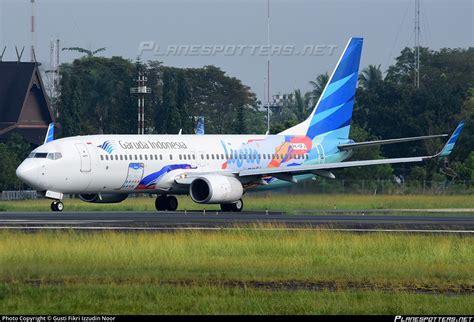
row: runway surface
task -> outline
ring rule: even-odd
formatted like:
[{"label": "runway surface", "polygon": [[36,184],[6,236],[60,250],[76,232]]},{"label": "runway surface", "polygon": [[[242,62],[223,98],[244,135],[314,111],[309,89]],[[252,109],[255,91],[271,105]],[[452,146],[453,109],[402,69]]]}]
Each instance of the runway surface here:
[{"label": "runway surface", "polygon": [[298,215],[270,212],[256,212],[226,213],[213,211],[203,212],[70,212],[57,213],[49,212],[0,212],[0,229],[42,230],[47,229],[68,229],[97,231],[106,230],[124,230],[133,231],[137,230],[152,231],[185,230],[209,230],[232,229],[243,226],[248,226],[254,229],[293,229],[297,230],[308,229],[344,230],[365,232],[378,231],[474,234],[474,214],[458,213],[442,213],[435,211],[431,211],[421,214],[417,211],[410,212],[367,210],[368,211],[333,211],[315,212]]}]

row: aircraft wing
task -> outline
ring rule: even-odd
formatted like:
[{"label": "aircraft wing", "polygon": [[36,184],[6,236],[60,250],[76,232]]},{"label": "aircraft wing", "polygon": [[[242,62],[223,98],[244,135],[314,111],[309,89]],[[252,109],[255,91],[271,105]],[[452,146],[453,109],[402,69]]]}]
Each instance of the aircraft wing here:
[{"label": "aircraft wing", "polygon": [[[420,162],[431,159],[441,157],[446,157],[451,153],[464,124],[462,120],[453,133],[448,141],[440,152],[434,155],[428,156],[398,158],[380,159],[370,160],[352,161],[332,163],[305,165],[285,167],[250,169],[227,173],[224,175],[235,176],[239,178],[252,177],[273,176],[285,181],[296,182],[292,175],[307,174],[313,174],[330,178],[336,178],[329,170],[344,168],[376,165],[389,164]],[[208,172],[204,173],[184,173],[174,179],[177,184],[189,185],[197,177],[214,172]]]},{"label": "aircraft wing", "polygon": [[243,170],[238,172],[239,177],[266,175],[271,175],[278,178],[280,174],[281,179],[294,182],[295,180],[291,175],[306,174],[323,174],[324,176],[333,177],[331,173],[325,170],[375,165],[403,163],[420,162],[430,159],[440,157],[447,157],[452,151],[458,137],[464,125],[464,121],[461,121],[452,135],[441,151],[435,155],[429,156],[398,158],[354,161],[320,164],[295,166],[279,168],[268,168]]},{"label": "aircraft wing", "polygon": [[439,135],[422,136],[414,137],[400,138],[394,139],[382,140],[362,142],[358,142],[346,144],[342,144],[338,145],[339,150],[352,150],[366,147],[371,146],[391,144],[407,142],[432,139],[443,137],[447,137],[449,134],[441,134]]}]

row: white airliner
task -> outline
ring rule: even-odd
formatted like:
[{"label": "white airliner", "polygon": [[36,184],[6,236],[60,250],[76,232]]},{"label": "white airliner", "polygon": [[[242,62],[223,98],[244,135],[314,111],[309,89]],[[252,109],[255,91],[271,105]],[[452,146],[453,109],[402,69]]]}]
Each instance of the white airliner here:
[{"label": "white airliner", "polygon": [[70,137],[53,140],[53,124],[49,128],[44,144],[35,149],[19,166],[16,173],[21,180],[54,201],[51,206],[52,211],[61,211],[65,208],[61,201],[65,193],[78,194],[83,201],[97,203],[122,202],[130,193],[149,193],[158,195],[155,204],[157,210],[177,210],[178,200],[172,195],[189,194],[194,202],[205,204],[220,204],[223,211],[241,211],[243,207],[242,197],[247,191],[276,188],[289,185],[318,176],[333,178],[332,169],[407,162],[421,162],[428,159],[449,156],[464,124],[460,123],[442,150],[438,154],[429,156],[342,162],[350,157],[353,150],[375,145],[398,143],[447,136],[447,134],[356,143],[349,139],[349,133],[363,40],[359,38],[350,38],[320,98],[307,120],[276,135],[95,135]]}]

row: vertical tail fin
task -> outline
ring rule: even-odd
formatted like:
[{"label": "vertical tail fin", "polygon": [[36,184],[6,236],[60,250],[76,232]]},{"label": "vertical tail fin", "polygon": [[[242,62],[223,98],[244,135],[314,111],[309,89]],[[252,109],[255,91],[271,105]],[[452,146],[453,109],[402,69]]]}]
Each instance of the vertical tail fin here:
[{"label": "vertical tail fin", "polygon": [[54,140],[54,123],[50,123],[48,127],[48,128],[43,144],[45,144]]},{"label": "vertical tail fin", "polygon": [[286,134],[305,135],[313,139],[317,136],[331,133],[331,137],[348,139],[358,76],[358,73],[363,42],[363,38],[357,38],[353,37],[348,42],[332,74],[311,114],[307,120],[280,134]]}]

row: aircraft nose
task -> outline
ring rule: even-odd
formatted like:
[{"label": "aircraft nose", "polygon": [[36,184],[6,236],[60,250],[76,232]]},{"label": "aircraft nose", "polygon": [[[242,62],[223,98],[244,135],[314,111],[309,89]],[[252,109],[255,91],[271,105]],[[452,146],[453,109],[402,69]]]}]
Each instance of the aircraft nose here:
[{"label": "aircraft nose", "polygon": [[38,179],[39,169],[38,165],[33,164],[30,162],[25,162],[24,160],[16,170],[16,174],[19,179],[23,182],[34,188],[38,183]]}]

